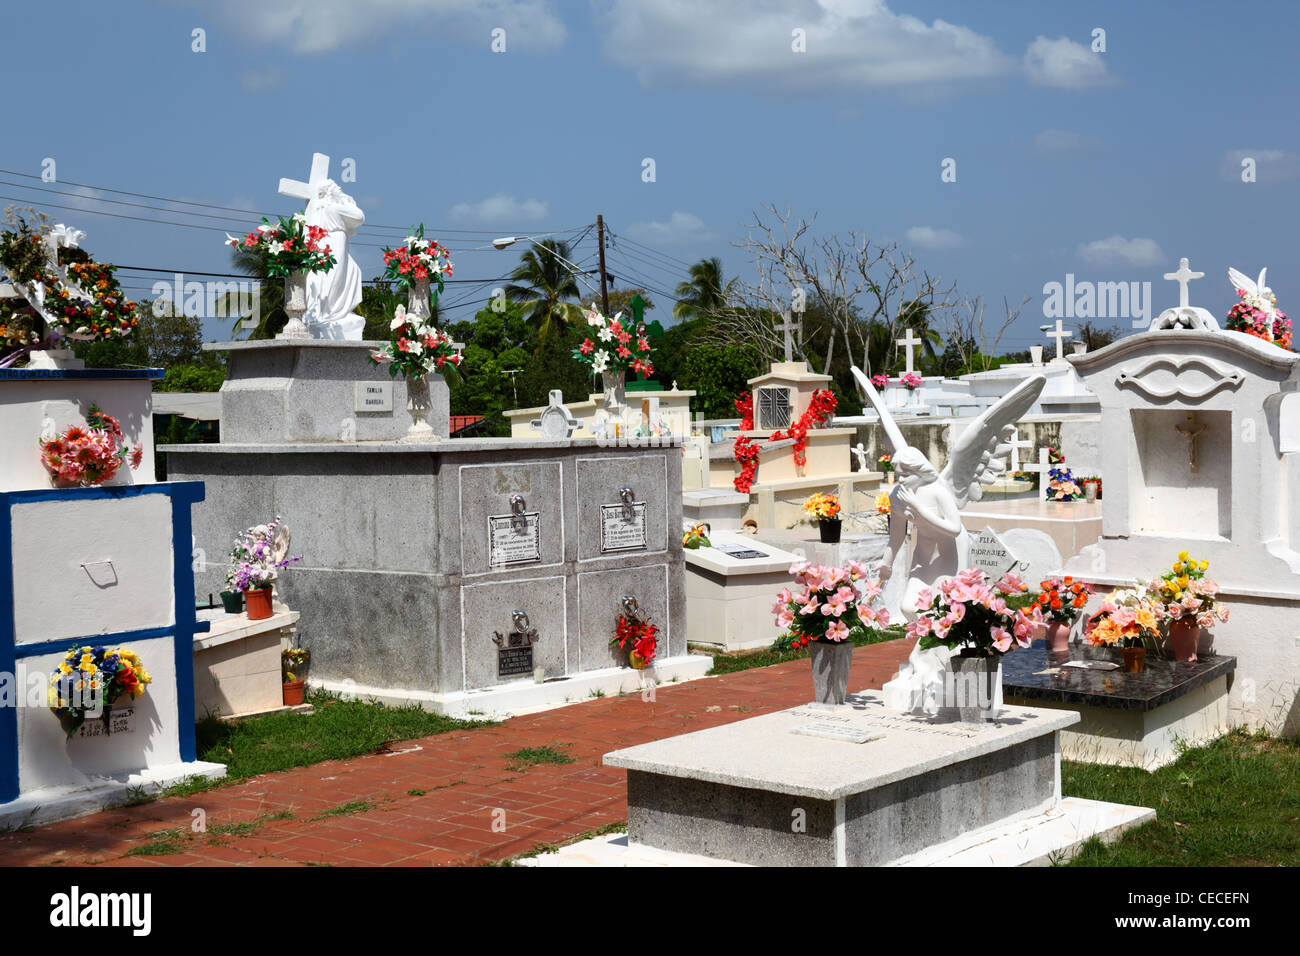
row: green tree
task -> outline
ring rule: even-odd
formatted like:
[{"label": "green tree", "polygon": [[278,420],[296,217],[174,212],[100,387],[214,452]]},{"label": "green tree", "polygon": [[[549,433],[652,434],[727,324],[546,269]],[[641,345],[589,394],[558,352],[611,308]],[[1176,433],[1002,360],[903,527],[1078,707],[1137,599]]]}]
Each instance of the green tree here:
[{"label": "green tree", "polygon": [[760,374],[762,363],[758,350],[748,346],[695,345],[688,351],[681,366],[681,376],[678,383],[680,388],[696,390],[697,394],[692,401],[692,411],[707,418],[733,418],[737,415],[734,403],[737,397],[749,388],[747,380]]},{"label": "green tree", "polygon": [[688,269],[689,278],[679,283],[674,291],[678,300],[673,309],[674,317],[684,319],[705,317],[723,306],[726,300],[726,285],[723,280],[723,267],[720,257],[703,258]]},{"label": "green tree", "polygon": [[153,302],[143,301],[139,304],[139,322],[136,333],[137,338],[147,351],[150,364],[164,369],[179,365],[190,364],[210,366],[214,363],[206,361],[202,346],[202,322],[199,316],[184,315],[169,299],[161,298]]},{"label": "green tree", "polygon": [[580,297],[578,282],[569,263],[571,253],[569,245],[562,240],[543,239],[522,254],[520,264],[511,274],[512,283],[505,288],[506,299],[524,306],[526,318],[539,330],[538,347],[546,342],[556,327],[567,327],[580,319],[580,306],[574,301]]},{"label": "green tree", "polygon": [[[644,311],[648,313],[654,308],[654,304],[649,294],[644,288],[636,287],[623,289],[610,289],[607,293],[609,304],[609,314],[610,318],[622,312],[625,319],[630,318],[632,314],[631,300],[634,296],[639,294],[645,302]],[[601,301],[599,293],[589,293],[583,300],[583,308],[599,310],[601,306]]]},{"label": "green tree", "polygon": [[182,364],[167,368],[164,378],[155,384],[154,390],[164,392],[214,392],[220,390],[226,375],[225,366],[207,367],[195,364]]}]

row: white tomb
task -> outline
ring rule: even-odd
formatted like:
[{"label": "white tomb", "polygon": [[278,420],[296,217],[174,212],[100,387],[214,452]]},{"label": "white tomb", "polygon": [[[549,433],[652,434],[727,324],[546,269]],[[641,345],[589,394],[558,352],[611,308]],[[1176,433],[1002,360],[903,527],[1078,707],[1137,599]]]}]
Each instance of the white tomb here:
[{"label": "white tomb", "polygon": [[1292,735],[1300,730],[1300,509],[1294,494],[1300,483],[1300,355],[1242,333],[1183,327],[1158,328],[1126,338],[1098,351],[1068,358],[1100,400],[1107,459],[1101,540],[1066,561],[1065,572],[1100,586],[1127,584],[1159,575],[1182,549],[1211,562],[1208,575],[1220,583],[1219,599],[1230,607],[1231,619],[1213,628],[1213,650],[1239,659],[1229,701],[1230,722]]}]

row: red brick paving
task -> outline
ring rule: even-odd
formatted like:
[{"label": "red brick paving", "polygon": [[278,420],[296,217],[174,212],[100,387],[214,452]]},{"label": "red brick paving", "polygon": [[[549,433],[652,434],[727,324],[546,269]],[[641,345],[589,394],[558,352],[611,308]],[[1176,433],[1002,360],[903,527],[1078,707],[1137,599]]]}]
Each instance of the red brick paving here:
[{"label": "red brick paving", "polygon": [[[395,754],[361,756],[263,776],[206,792],[107,811],[22,832],[0,835],[0,865],[218,866],[233,865],[445,866],[474,864],[509,858],[539,845],[564,843],[589,830],[626,819],[626,771],[601,765],[603,753],[790,707],[807,701],[812,688],[808,661],[801,660],[714,678],[657,687],[655,701],[643,701],[639,695],[596,699],[470,731],[459,731],[405,742]],[[855,649],[850,688],[881,687],[910,652],[911,641],[900,640]],[[517,773],[506,769],[506,754],[525,747],[560,746],[575,763],[538,765]],[[179,852],[156,855],[126,855],[154,841],[161,831],[177,831]],[[261,826],[246,835],[222,835],[215,828],[261,820]],[[354,814],[321,816],[326,810],[365,800],[371,808]],[[192,810],[201,808],[206,812],[207,834],[191,834]],[[295,819],[266,819],[287,810]]]}]

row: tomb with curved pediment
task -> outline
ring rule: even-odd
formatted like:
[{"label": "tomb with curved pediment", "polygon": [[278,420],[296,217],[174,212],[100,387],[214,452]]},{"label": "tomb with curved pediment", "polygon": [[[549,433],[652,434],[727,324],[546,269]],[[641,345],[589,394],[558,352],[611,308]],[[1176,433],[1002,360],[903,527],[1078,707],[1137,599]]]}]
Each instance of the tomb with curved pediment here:
[{"label": "tomb with curved pediment", "polygon": [[1125,338],[1098,351],[1068,358],[1101,405],[1101,430],[1107,451],[1101,540],[1067,560],[1066,572],[1105,588],[1155,576],[1182,549],[1208,559],[1232,617],[1214,628],[1213,651],[1237,657],[1238,668],[1229,696],[1229,722],[1293,733],[1300,729],[1300,509],[1296,496],[1300,480],[1300,354],[1243,333],[1196,325],[1153,322],[1150,331]]}]

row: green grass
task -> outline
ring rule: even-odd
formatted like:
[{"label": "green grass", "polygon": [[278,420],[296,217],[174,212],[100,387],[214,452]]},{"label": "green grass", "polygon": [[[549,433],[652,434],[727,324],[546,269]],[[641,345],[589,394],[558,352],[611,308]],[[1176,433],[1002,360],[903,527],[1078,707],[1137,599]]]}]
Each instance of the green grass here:
[{"label": "green grass", "polygon": [[[556,747],[548,746],[540,747],[524,748],[506,755],[508,760],[507,769],[513,772],[518,772],[539,764],[572,764],[576,760]],[[572,744],[562,744],[558,747],[568,747]]]},{"label": "green grass", "polygon": [[1157,820],[1127,833],[1109,847],[1095,839],[1088,842],[1072,864],[1082,866],[1155,866],[1300,865],[1300,741],[1235,731],[1206,746],[1186,751],[1177,762],[1151,773],[1137,769],[1068,762],[1062,762],[1062,788],[1065,795],[1155,808]]},{"label": "green grass", "polygon": [[366,812],[372,809],[374,805],[370,802],[365,800],[356,800],[326,810],[311,819],[318,820],[342,816],[348,816]]},{"label": "green grass", "polygon": [[[794,652],[787,652],[771,648],[756,651],[724,653],[715,654],[713,666],[708,672],[709,676],[722,675],[740,672],[755,668],[808,658],[811,654],[807,647]],[[854,646],[865,646],[897,639],[905,636],[902,626],[893,626],[883,629],[874,629],[864,634],[854,634]]]},{"label": "green grass", "polygon": [[308,714],[277,713],[230,723],[207,717],[196,726],[198,759],[226,764],[228,777],[216,782],[194,777],[166,790],[167,796],[185,796],[263,774],[305,766],[326,760],[345,759],[383,750],[392,742],[491,725],[491,721],[466,721],[428,712],[418,707],[387,707],[374,702],[346,701],[327,693],[316,693],[310,697],[316,712]]}]

